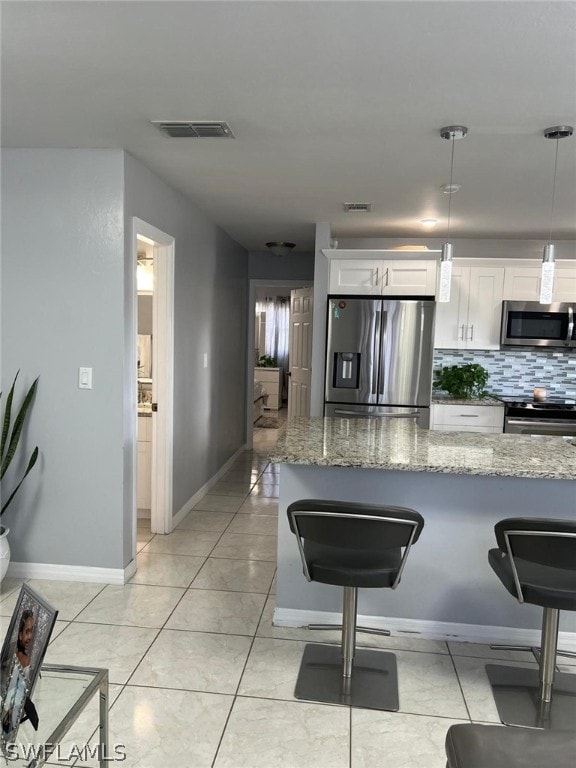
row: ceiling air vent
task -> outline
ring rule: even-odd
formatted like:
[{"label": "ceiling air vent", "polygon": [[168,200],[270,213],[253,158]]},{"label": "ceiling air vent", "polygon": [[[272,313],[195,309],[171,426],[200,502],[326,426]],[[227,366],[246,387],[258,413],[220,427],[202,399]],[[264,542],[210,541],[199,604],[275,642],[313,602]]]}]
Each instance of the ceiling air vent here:
[{"label": "ceiling air vent", "polygon": [[223,121],[151,121],[164,134],[172,138],[235,138],[230,126]]},{"label": "ceiling air vent", "polygon": [[372,203],[344,203],[343,205],[344,211],[349,212],[371,212],[372,208]]}]

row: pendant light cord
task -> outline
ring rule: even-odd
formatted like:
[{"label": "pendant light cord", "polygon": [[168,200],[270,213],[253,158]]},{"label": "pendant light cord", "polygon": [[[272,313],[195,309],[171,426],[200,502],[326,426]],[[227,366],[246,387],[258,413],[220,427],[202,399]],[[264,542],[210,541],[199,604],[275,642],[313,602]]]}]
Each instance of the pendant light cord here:
[{"label": "pendant light cord", "polygon": [[551,204],[548,242],[550,245],[552,238],[552,233],[553,217],[555,197],[556,178],[557,172],[558,147],[559,141],[559,137],[557,137],[556,140],[555,159],[554,168],[553,183]]},{"label": "pendant light cord", "polygon": [[451,140],[452,145],[451,152],[451,166],[450,175],[449,196],[448,211],[447,234],[447,242],[450,238],[451,208],[451,202],[453,191],[453,170],[454,160],[455,138],[453,134]]}]

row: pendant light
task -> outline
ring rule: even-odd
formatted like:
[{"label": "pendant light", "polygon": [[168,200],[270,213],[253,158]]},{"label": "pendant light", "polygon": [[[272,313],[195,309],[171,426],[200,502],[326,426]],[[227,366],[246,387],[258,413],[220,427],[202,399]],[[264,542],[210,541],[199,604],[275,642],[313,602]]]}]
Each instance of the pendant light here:
[{"label": "pendant light", "polygon": [[464,138],[468,131],[467,127],[458,125],[444,127],[440,131],[441,138],[452,141],[451,155],[450,184],[442,189],[449,195],[447,229],[447,240],[442,247],[438,297],[439,302],[449,302],[450,298],[451,277],[452,273],[453,245],[449,242],[450,236],[451,210],[451,202],[452,194],[461,187],[453,184],[454,146],[456,140]]},{"label": "pendant light", "polygon": [[557,170],[558,148],[558,143],[559,139],[572,136],[573,132],[573,126],[555,126],[544,130],[544,137],[547,139],[552,139],[556,140],[554,169],[548,243],[545,245],[544,249],[541,273],[540,303],[547,304],[552,303],[554,281],[555,259],[555,247],[552,241],[552,231],[554,207]]}]

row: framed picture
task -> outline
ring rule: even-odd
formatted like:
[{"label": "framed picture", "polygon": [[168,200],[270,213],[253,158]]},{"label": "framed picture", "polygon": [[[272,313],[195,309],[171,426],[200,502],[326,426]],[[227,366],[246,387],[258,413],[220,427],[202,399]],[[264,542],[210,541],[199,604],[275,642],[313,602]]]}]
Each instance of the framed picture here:
[{"label": "framed picture", "polygon": [[3,751],[7,743],[14,741],[23,715],[24,707],[29,691],[25,674],[23,669],[16,655],[14,655],[8,676],[8,680],[6,694],[2,698],[0,712],[1,734],[1,740]]},{"label": "framed picture", "polygon": [[21,589],[0,654],[0,691],[3,703],[14,674],[14,660],[17,660],[26,682],[27,696],[31,694],[46,651],[58,612],[39,594],[25,583]]}]

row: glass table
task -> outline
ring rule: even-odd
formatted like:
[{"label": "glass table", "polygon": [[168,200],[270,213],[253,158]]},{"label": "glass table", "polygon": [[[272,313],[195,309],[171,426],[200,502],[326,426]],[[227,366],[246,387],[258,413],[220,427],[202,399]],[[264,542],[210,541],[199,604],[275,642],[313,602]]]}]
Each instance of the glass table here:
[{"label": "glass table", "polygon": [[[48,664],[43,664],[31,698],[39,715],[38,731],[34,730],[29,720],[21,723],[15,741],[7,747],[5,765],[21,768],[37,768],[47,761],[54,762],[70,760],[69,765],[74,764],[76,756],[95,759],[102,768],[110,763],[108,752],[108,669],[78,667]],[[62,739],[97,693],[99,697],[99,711],[98,738],[87,743],[62,746]],[[96,724],[88,734],[92,734]],[[0,756],[0,763],[5,761]]]}]

